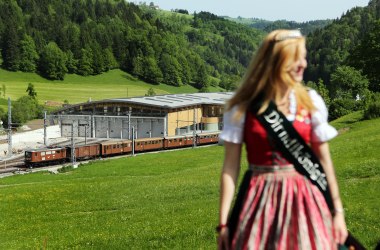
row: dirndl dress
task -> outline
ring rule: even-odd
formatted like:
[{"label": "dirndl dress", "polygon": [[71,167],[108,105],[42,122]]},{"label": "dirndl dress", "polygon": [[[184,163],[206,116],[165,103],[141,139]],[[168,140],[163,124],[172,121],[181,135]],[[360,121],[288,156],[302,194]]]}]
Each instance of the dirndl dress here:
[{"label": "dirndl dress", "polygon": [[[334,242],[333,233],[332,216],[323,196],[316,186],[311,183],[307,178],[297,172],[292,164],[287,161],[275,148],[272,139],[268,138],[266,131],[254,115],[248,112],[240,121],[234,123],[232,119],[235,108],[224,115],[224,127],[221,136],[222,140],[237,143],[245,142],[249,167],[240,186],[236,200],[228,222],[230,237],[231,249],[290,249],[294,250],[301,249],[336,249],[338,245]],[[312,114],[297,107],[293,91],[290,98],[290,107],[291,115],[287,118],[292,121],[295,128],[307,143],[314,141],[326,141],[336,136],[338,132],[327,123],[327,110],[322,98],[314,91],[308,92],[318,110]]]}]

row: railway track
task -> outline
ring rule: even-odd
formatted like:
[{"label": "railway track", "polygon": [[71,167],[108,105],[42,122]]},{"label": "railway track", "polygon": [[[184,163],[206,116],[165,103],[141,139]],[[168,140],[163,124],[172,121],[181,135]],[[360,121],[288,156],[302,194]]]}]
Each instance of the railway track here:
[{"label": "railway track", "polygon": [[[51,165],[41,167],[31,168],[27,167],[24,161],[25,159],[24,153],[10,159],[6,159],[0,160],[0,178],[7,176],[15,174],[21,174],[30,172],[43,171],[48,171],[52,172],[57,173],[58,169],[64,166],[70,165],[70,162],[62,163],[58,163]],[[79,140],[76,137],[75,146],[81,147],[87,144],[91,145],[91,144],[104,142],[110,139],[97,139],[93,138],[87,139],[85,144],[84,138],[83,140]],[[156,153],[166,151],[184,150],[191,147],[181,147],[179,148],[174,148],[162,150],[147,151],[137,152],[137,154],[145,154]],[[48,146],[49,148],[62,147],[69,147],[73,144],[70,139],[57,143],[51,144]],[[119,155],[111,156],[107,156],[107,158],[117,158],[128,157],[132,156],[132,153],[128,154]],[[77,161],[80,163],[85,163],[89,161],[96,160],[102,158],[93,158],[95,159]],[[203,147],[216,145],[218,144],[202,144],[195,147]]]}]

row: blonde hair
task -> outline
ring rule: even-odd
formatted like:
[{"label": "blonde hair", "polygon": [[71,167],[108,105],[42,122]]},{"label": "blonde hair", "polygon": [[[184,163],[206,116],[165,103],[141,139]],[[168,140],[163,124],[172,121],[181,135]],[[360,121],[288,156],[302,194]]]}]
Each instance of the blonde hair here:
[{"label": "blonde hair", "polygon": [[289,74],[290,67],[298,60],[302,49],[305,45],[305,39],[298,30],[276,30],[268,34],[258,50],[256,55],[252,60],[242,81],[241,85],[227,104],[227,110],[230,110],[232,107],[237,106],[237,111],[233,119],[239,119],[247,110],[250,104],[255,101],[262,101],[262,106],[259,111],[259,113],[263,112],[271,100],[279,100],[281,93],[281,87],[288,86],[294,89],[298,106],[310,111],[316,110],[309,96],[305,87],[300,82],[296,82]]}]

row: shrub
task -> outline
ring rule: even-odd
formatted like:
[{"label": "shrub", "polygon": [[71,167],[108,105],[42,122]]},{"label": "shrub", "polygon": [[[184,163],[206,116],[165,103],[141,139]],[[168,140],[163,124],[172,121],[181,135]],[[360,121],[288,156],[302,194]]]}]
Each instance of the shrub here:
[{"label": "shrub", "polygon": [[63,167],[58,169],[57,171],[60,173],[64,173],[69,172],[75,169],[74,168],[72,165],[67,165],[69,166],[63,166]]},{"label": "shrub", "polygon": [[356,111],[356,101],[352,99],[334,99],[331,103],[329,107],[329,118],[332,120],[334,120],[340,117]]},{"label": "shrub", "polygon": [[368,105],[364,112],[364,119],[372,119],[380,117],[380,102],[379,100],[377,101],[372,103]]}]

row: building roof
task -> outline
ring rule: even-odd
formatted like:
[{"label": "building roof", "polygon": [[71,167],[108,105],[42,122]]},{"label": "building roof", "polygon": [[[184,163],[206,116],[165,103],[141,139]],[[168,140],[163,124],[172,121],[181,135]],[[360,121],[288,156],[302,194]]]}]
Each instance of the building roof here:
[{"label": "building roof", "polygon": [[152,96],[135,97],[129,98],[124,98],[110,99],[99,101],[100,102],[121,102],[160,107],[173,108],[177,108],[195,105],[206,104],[211,104],[224,105],[232,96],[234,92],[218,92],[216,93],[203,93],[181,94],[160,95]]},{"label": "building roof", "polygon": [[214,93],[202,93],[180,94],[172,94],[151,96],[147,96],[126,98],[105,99],[103,100],[93,101],[71,105],[66,106],[63,108],[52,113],[59,113],[63,111],[69,110],[81,106],[90,106],[94,104],[118,103],[131,104],[170,109],[179,108],[197,105],[224,105],[232,96],[234,92],[216,92]]}]

